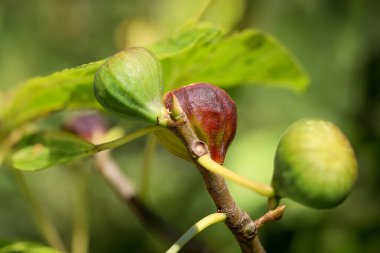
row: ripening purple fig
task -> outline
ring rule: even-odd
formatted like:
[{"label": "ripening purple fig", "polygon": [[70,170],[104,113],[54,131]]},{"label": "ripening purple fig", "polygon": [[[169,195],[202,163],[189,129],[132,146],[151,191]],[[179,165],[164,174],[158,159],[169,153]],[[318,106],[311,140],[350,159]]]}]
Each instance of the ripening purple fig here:
[{"label": "ripening purple fig", "polygon": [[197,137],[207,145],[212,159],[218,163],[223,164],[227,150],[235,135],[237,123],[237,115],[235,103],[225,91],[213,85],[205,83],[195,83],[169,92],[164,95],[164,105],[169,111],[173,111],[173,95],[176,97],[190,125]]}]

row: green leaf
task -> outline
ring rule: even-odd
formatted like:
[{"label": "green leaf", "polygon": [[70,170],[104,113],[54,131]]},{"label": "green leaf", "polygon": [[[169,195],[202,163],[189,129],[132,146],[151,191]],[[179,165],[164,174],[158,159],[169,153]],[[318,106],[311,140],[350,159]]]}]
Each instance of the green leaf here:
[{"label": "green leaf", "polygon": [[14,94],[11,102],[3,114],[2,119],[3,130],[7,132],[16,127],[26,122],[53,112],[65,109],[91,109],[100,107],[93,94],[92,88],[93,78],[96,71],[104,61],[98,61],[74,68],[68,69],[43,77],[36,77],[25,82]]},{"label": "green leaf", "polygon": [[199,17],[202,22],[209,22],[213,24],[217,24],[229,31],[238,24],[238,22],[242,19],[244,15],[244,11],[246,10],[246,0],[210,0],[208,5],[204,11],[205,12],[200,13],[200,17]]},{"label": "green leaf", "polygon": [[0,253],[58,253],[60,252],[52,248],[35,243],[31,242],[12,242],[10,243],[5,243],[0,245]]},{"label": "green leaf", "polygon": [[309,81],[306,73],[294,57],[278,42],[272,37],[261,32],[253,30],[247,30],[242,32],[216,40],[211,43],[205,43],[189,50],[185,53],[163,60],[162,63],[164,70],[164,79],[171,85],[170,89],[196,82],[206,82],[226,88],[237,85],[258,84],[279,86],[291,89],[295,91],[303,91],[307,86]]},{"label": "green leaf", "polygon": [[[307,87],[308,83],[307,75],[294,57],[272,37],[257,31],[250,30],[224,37],[221,29],[210,24],[203,23],[199,24],[189,23],[183,27],[172,36],[148,47],[161,61],[164,70],[165,90],[169,90],[195,82],[208,82],[224,88],[237,85],[258,84],[281,86],[297,91],[301,91]],[[1,127],[3,137],[8,134],[12,129],[32,120],[45,116],[53,112],[68,109],[101,109],[93,94],[93,81],[95,73],[106,60],[102,60],[73,68],[64,70],[48,76],[34,78],[27,81],[15,92],[11,101],[2,114]]]},{"label": "green leaf", "polygon": [[64,132],[45,132],[47,133],[42,133],[30,135],[23,138],[16,148],[16,151],[12,154],[11,159],[12,165],[17,169],[29,171],[35,171],[72,160],[90,155],[94,152],[94,145],[79,138],[74,135]]},{"label": "green leaf", "polygon": [[221,29],[217,27],[207,23],[196,24],[192,23],[188,23],[176,32],[171,36],[147,47],[149,49],[161,60],[175,56],[185,52],[193,48],[198,48],[198,46],[211,41],[215,39],[221,37],[222,33]]}]

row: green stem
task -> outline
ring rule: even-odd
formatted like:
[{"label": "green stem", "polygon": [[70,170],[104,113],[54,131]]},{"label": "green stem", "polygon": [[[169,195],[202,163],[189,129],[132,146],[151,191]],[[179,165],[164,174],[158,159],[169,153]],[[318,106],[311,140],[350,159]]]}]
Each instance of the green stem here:
[{"label": "green stem", "polygon": [[195,14],[194,21],[199,22],[202,18],[213,1],[214,0],[206,0],[205,2],[196,15]]},{"label": "green stem", "polygon": [[274,189],[269,185],[258,183],[250,180],[235,173],[223,166],[212,160],[209,154],[206,154],[196,159],[196,162],[202,166],[206,169],[221,176],[245,187],[259,194],[267,197],[271,197],[274,196]]},{"label": "green stem", "polygon": [[112,141],[100,144],[95,146],[93,150],[92,150],[94,153],[109,149],[112,149],[120,146],[138,138],[151,132],[159,130],[162,127],[158,126],[147,126],[129,134],[119,139]]},{"label": "green stem", "polygon": [[188,242],[195,236],[202,231],[208,227],[212,225],[226,220],[227,216],[225,213],[215,213],[207,216],[200,220],[196,223],[183,234],[166,252],[167,253],[175,253],[179,251]]},{"label": "green stem", "polygon": [[150,173],[155,152],[156,144],[156,138],[153,134],[149,134],[151,135],[148,135],[146,144],[144,152],[144,159],[142,171],[141,185],[140,190],[140,195],[142,199],[146,199],[147,195],[150,178]]},{"label": "green stem", "polygon": [[[73,168],[69,168],[72,175],[73,187],[72,186],[73,209],[73,225],[72,244],[71,253],[88,253],[89,232],[88,217],[87,211],[88,207],[87,202],[87,183],[85,171],[81,170],[73,166]],[[80,162],[75,164],[81,165]]]},{"label": "green stem", "polygon": [[16,170],[12,170],[15,176],[16,182],[22,194],[26,200],[28,204],[34,220],[38,229],[49,245],[57,249],[63,253],[67,251],[61,238],[56,228],[50,221],[37,199],[32,192],[27,183],[22,173],[22,172]]},{"label": "green stem", "polygon": [[[16,129],[12,131],[9,135],[6,135],[6,139],[2,137],[4,136],[0,136],[0,164],[1,166],[5,158],[7,157],[8,153],[11,149],[20,139],[23,136],[24,128],[20,127],[19,129]],[[0,132],[3,132],[3,131],[0,130]]]}]

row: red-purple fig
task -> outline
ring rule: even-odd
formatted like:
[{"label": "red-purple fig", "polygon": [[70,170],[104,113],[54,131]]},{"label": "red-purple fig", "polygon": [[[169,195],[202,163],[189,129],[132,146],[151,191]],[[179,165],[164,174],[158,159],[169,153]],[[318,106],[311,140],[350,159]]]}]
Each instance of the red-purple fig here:
[{"label": "red-purple fig", "polygon": [[93,113],[84,113],[86,114],[81,114],[68,120],[64,125],[64,129],[67,131],[77,135],[83,139],[91,142],[96,134],[100,134],[104,135],[108,128],[108,126],[104,118],[102,118],[99,114]]},{"label": "red-purple fig", "polygon": [[215,86],[205,83],[195,83],[169,92],[164,95],[164,106],[171,112],[177,109],[173,107],[173,96],[177,99],[182,110],[186,117],[186,118],[197,137],[207,145],[212,159],[218,163],[223,164],[227,150],[235,135],[237,123],[237,115],[235,103],[225,91]]}]

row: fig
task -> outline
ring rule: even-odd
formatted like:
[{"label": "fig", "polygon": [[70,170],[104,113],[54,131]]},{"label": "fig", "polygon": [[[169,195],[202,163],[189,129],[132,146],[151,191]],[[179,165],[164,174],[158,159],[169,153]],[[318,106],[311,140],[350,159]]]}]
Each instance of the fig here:
[{"label": "fig", "polygon": [[354,152],[349,142],[341,130],[332,123],[327,121],[316,119],[305,119],[293,123],[284,133],[278,145],[275,156],[274,169],[272,184],[278,198],[286,197],[307,206],[318,209],[332,208],[344,201],[352,189],[357,177],[358,167]]},{"label": "fig", "polygon": [[129,48],[116,54],[110,58],[100,67],[95,76],[94,81],[94,93],[96,98],[105,109],[125,118],[132,117],[140,119],[151,124],[157,124],[157,118],[161,113],[162,104],[161,100],[163,92],[163,85],[162,70],[158,60],[149,50],[139,47]]},{"label": "fig", "polygon": [[94,137],[97,135],[103,135],[107,132],[108,128],[107,122],[99,114],[95,113],[84,113],[75,116],[66,121],[63,127],[66,131],[70,132],[89,142],[93,141]]},{"label": "fig", "polygon": [[[223,164],[227,150],[235,135],[237,123],[237,115],[235,103],[225,91],[213,85],[205,83],[195,83],[169,92],[164,95],[163,101],[164,105],[168,111],[172,112],[176,109],[173,106],[173,96],[177,99],[182,110],[185,115],[187,120],[198,139],[206,144],[210,153],[211,158],[218,163]],[[176,154],[186,159],[191,159],[186,153],[186,148],[179,149],[178,140],[171,144],[166,141],[162,142],[169,150],[174,151],[170,146],[175,144]],[[167,139],[159,137],[166,133],[156,132],[158,139]],[[171,129],[181,138],[175,127]]]}]

